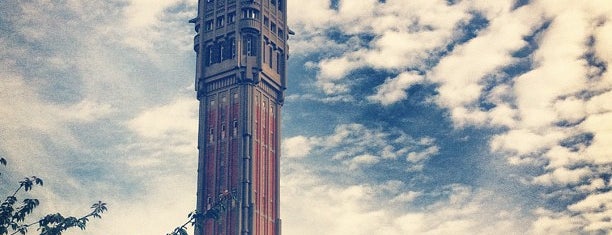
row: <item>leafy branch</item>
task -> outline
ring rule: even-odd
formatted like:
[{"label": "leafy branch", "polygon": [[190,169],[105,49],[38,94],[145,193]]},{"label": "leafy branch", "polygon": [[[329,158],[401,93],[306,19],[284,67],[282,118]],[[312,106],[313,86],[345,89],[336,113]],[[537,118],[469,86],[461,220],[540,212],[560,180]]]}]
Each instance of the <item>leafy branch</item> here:
[{"label": "leafy branch", "polygon": [[188,235],[187,230],[188,225],[194,226],[196,222],[201,220],[204,221],[208,219],[212,219],[217,220],[221,217],[222,213],[227,209],[227,205],[228,201],[232,201],[232,202],[236,201],[235,195],[226,191],[219,195],[218,200],[203,213],[198,212],[197,210],[188,214],[188,220],[182,225],[174,229],[172,232],[165,235]]},{"label": "leafy branch", "polygon": [[[71,216],[65,217],[58,213],[47,215],[37,221],[30,223],[24,223],[27,216],[32,214],[34,210],[40,203],[38,199],[33,199],[27,198],[23,200],[21,205],[16,207],[17,200],[17,194],[22,190],[25,192],[32,190],[34,186],[43,186],[43,180],[35,176],[23,178],[25,179],[19,182],[19,187],[0,204],[0,235],[4,235],[9,234],[9,230],[11,231],[10,235],[20,234],[25,235],[30,227],[34,225],[38,225],[38,231],[40,231],[40,235],[60,235],[65,231],[71,228],[76,227],[84,230],[90,217],[101,218],[101,214],[107,211],[107,204],[100,201],[91,206],[92,211],[88,214],[79,218]],[[6,160],[0,157],[0,164],[6,165]]]}]

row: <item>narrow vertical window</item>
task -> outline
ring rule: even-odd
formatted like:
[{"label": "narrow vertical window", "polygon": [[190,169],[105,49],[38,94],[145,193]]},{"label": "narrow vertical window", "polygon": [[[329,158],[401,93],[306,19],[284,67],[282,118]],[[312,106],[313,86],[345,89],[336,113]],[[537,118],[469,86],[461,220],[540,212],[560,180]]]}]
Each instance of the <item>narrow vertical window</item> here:
[{"label": "narrow vertical window", "polygon": [[256,53],[257,49],[256,39],[254,36],[250,35],[246,35],[244,36],[243,45],[243,54],[247,55],[248,56],[254,56],[258,53]]},{"label": "narrow vertical window", "polygon": [[207,45],[207,51],[208,61],[207,59],[208,65],[210,65],[214,63],[214,47],[213,45],[209,45],[208,47]]},{"label": "narrow vertical window", "polygon": [[[271,123],[272,127],[270,129],[270,145],[272,149],[274,148],[275,144],[274,132],[275,128],[274,129],[275,124],[273,123]],[[270,106],[270,116],[273,122],[275,121],[274,116],[274,109],[272,103]]]},{"label": "narrow vertical window", "polygon": [[277,55],[277,73],[282,74],[284,71],[284,55],[282,51],[283,50],[280,50]]},{"label": "narrow vertical window", "polygon": [[235,18],[236,14],[235,12],[229,12],[227,18],[228,18],[227,21],[228,24],[231,24],[235,22]]},{"label": "narrow vertical window", "polygon": [[269,61],[269,67],[272,68],[273,68],[273,46],[275,45],[270,46],[272,47],[268,47]]},{"label": "narrow vertical window", "polygon": [[209,20],[205,22],[205,30],[207,31],[211,31],[213,28],[213,20]]},{"label": "narrow vertical window", "polygon": [[252,51],[251,55],[253,56],[257,56],[258,44],[256,43],[258,43],[257,39],[253,36],[252,35],[252,40],[253,42],[251,44],[251,53]]},{"label": "narrow vertical window", "polygon": [[226,126],[223,124],[221,128],[221,139],[224,140],[226,135]]},{"label": "narrow vertical window", "polygon": [[219,48],[220,46],[219,53],[219,61],[221,62],[225,60],[224,56],[225,50],[225,46],[223,42],[221,43],[219,43]]},{"label": "narrow vertical window", "polygon": [[234,57],[232,52],[233,48],[233,44],[234,38],[231,38],[231,37],[225,41],[224,46],[224,60],[233,59]]},{"label": "narrow vertical window", "polygon": [[253,42],[251,37],[248,37],[247,40],[246,49],[247,47],[247,55],[250,56],[252,55],[252,46]]},{"label": "narrow vertical window", "polygon": [[209,130],[209,141],[210,143],[214,142],[214,130],[215,129],[211,128]]},{"label": "narrow vertical window", "polygon": [[211,49],[211,45],[207,45],[205,49],[204,55],[205,60],[205,64],[208,65],[212,64],[211,59],[211,54],[212,50]]},{"label": "narrow vertical window", "polygon": [[[264,64],[267,63],[266,56],[266,50],[264,50],[266,49],[262,50],[262,59]],[[264,47],[268,47],[266,46],[264,45]]]},{"label": "narrow vertical window", "polygon": [[235,120],[233,122],[233,128],[232,133],[233,137],[237,137],[238,129],[238,122],[239,121]]},{"label": "narrow vertical window", "polygon": [[224,25],[224,18],[226,17],[222,16],[218,16],[220,17],[217,17],[216,22],[216,27],[219,28],[223,27]]},{"label": "narrow vertical window", "polygon": [[233,60],[236,56],[236,43],[235,38],[231,38],[230,41],[230,49],[231,57]]},{"label": "narrow vertical window", "polygon": [[212,55],[212,61],[213,63],[217,63],[221,61],[219,61],[220,55],[220,50],[219,52],[220,46],[218,42],[214,44],[212,48],[213,48]]},{"label": "narrow vertical window", "polygon": [[[261,138],[264,142],[264,144],[267,144],[267,138],[266,133],[267,133],[266,129],[267,123],[267,119],[265,119],[265,113],[267,109],[267,102],[263,100],[262,101],[262,129]],[[264,149],[262,147],[262,155]]]}]

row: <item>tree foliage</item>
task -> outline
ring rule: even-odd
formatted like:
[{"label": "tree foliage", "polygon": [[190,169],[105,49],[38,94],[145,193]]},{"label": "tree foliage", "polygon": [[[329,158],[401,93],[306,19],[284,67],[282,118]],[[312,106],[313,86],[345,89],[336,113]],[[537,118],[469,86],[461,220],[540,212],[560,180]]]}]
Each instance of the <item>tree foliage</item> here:
[{"label": "tree foliage", "polygon": [[194,226],[198,222],[202,222],[208,219],[218,220],[221,216],[226,210],[229,203],[234,203],[236,200],[235,196],[227,191],[219,195],[218,199],[209,209],[202,213],[202,212],[195,211],[188,214],[188,221],[182,225],[174,229],[172,232],[165,235],[188,235],[187,228],[188,225]]},{"label": "tree foliage", "polygon": [[[32,214],[36,208],[40,203],[38,199],[26,198],[19,202],[17,196],[21,191],[26,192],[30,191],[36,186],[43,186],[43,180],[35,176],[31,176],[19,181],[19,186],[11,195],[7,196],[4,202],[0,206],[0,235],[9,235],[19,234],[24,235],[28,233],[31,227],[37,227],[36,230],[42,235],[60,235],[68,229],[77,227],[84,231],[90,218],[101,218],[101,214],[107,210],[106,203],[99,201],[91,206],[92,211],[88,214],[81,217],[68,216],[64,216],[59,213],[49,214],[38,220],[31,222],[26,222],[28,216]],[[7,165],[6,159],[0,157],[0,164]]]}]

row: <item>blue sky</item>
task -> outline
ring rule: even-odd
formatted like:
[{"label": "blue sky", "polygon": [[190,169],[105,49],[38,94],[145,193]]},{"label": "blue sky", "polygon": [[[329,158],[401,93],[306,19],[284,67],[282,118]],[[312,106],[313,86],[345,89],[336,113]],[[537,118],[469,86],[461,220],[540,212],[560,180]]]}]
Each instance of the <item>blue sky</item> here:
[{"label": "blue sky", "polygon": [[[612,74],[607,67],[612,61],[612,3],[606,0],[573,1],[565,0],[498,1],[364,0],[326,0],[288,1],[289,24],[296,33],[291,39],[287,97],[283,112],[283,146],[281,190],[281,213],[284,234],[603,234],[612,229]],[[0,7],[0,155],[10,161],[0,178],[4,195],[24,176],[37,175],[45,180],[45,186],[31,193],[42,200],[41,212],[86,214],[91,203],[101,200],[108,203],[110,211],[90,225],[85,234],[165,234],[184,221],[195,205],[197,106],[193,86],[195,66],[192,25],[186,22],[196,15],[196,1],[173,0],[37,1],[2,0]]]}]

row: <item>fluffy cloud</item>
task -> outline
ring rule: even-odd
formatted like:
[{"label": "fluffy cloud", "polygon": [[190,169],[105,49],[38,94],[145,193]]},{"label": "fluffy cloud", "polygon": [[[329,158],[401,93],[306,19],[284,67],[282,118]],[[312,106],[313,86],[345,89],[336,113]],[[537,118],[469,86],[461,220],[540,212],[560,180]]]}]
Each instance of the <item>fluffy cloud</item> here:
[{"label": "fluffy cloud", "polygon": [[406,90],[413,85],[423,81],[423,77],[415,73],[401,73],[398,77],[386,80],[385,83],[377,87],[376,94],[368,97],[370,101],[378,102],[384,105],[388,105],[399,101],[407,98]]},{"label": "fluffy cloud", "polygon": [[312,149],[315,140],[310,140],[309,138],[302,136],[296,136],[294,137],[288,138],[283,141],[282,150],[283,148],[283,157],[290,158],[297,158],[304,157],[308,155]]},{"label": "fluffy cloud", "polygon": [[[502,199],[491,196],[490,192],[474,190],[469,187],[458,185],[453,185],[442,189],[438,192],[423,193],[406,190],[404,185],[395,181],[389,181],[382,184],[358,184],[340,185],[332,183],[307,170],[298,170],[309,168],[302,166],[297,166],[290,171],[285,172],[282,179],[281,189],[284,193],[282,210],[284,229],[283,233],[296,234],[415,234],[490,234],[496,231],[502,231],[506,234],[525,234],[520,216],[517,212],[507,208],[499,207],[508,204]],[[445,198],[421,210],[412,204],[415,198],[432,196],[436,194],[442,194]]]},{"label": "fluffy cloud", "polygon": [[[441,1],[413,1],[394,0],[383,3],[376,1],[362,1],[358,3],[347,1],[339,1],[337,11],[330,10],[327,3],[317,1],[312,8],[299,5],[300,13],[295,9],[290,11],[298,15],[317,16],[316,18],[298,16],[291,21],[298,32],[305,31],[304,35],[298,34],[294,40],[298,46],[308,41],[319,41],[322,36],[318,32],[335,29],[339,29],[351,39],[347,41],[333,43],[330,51],[330,43],[316,44],[307,44],[320,46],[309,50],[299,50],[298,53],[309,53],[323,51],[329,53],[334,57],[321,59],[316,65],[319,70],[318,83],[319,87],[328,94],[343,94],[349,92],[351,88],[346,85],[345,76],[355,69],[365,67],[372,67],[386,69],[397,69],[408,68],[412,66],[423,67],[423,60],[430,58],[430,54],[443,47],[452,40],[456,33],[454,29],[461,23],[469,18],[467,7],[452,7]],[[359,37],[373,33],[375,37],[370,41]],[[317,28],[305,27],[314,20],[318,21]],[[301,9],[309,9],[304,14]]]},{"label": "fluffy cloud", "polygon": [[373,165],[383,161],[395,160],[399,158],[406,158],[406,163],[410,163],[409,169],[421,169],[427,160],[438,153],[439,147],[435,145],[435,140],[428,138],[415,139],[409,135],[399,130],[391,130],[385,131],[381,129],[371,129],[363,125],[354,123],[338,125],[332,134],[327,136],[296,136],[285,139],[283,143],[283,156],[290,158],[301,158],[309,156],[323,157],[333,152],[330,159],[341,162],[351,170],[357,169]]},{"label": "fluffy cloud", "polygon": [[165,136],[180,133],[182,134],[186,132],[190,135],[194,135],[198,133],[192,128],[197,125],[197,109],[198,107],[196,99],[186,98],[181,98],[183,99],[176,100],[172,103],[167,105],[152,108],[141,113],[136,117],[128,122],[128,127],[141,136],[149,138],[164,138]]},{"label": "fluffy cloud", "polygon": [[[337,46],[323,54],[321,59],[313,63],[318,70],[317,83],[326,95],[350,94],[355,84],[348,80],[358,76],[351,73],[363,68],[381,70],[395,75],[379,83],[368,97],[369,101],[387,106],[408,99],[407,90],[417,83],[435,84],[437,93],[432,100],[440,107],[446,109],[456,129],[474,126],[480,128],[497,128],[489,143],[491,152],[504,156],[511,165],[522,164],[542,167],[542,172],[520,176],[527,182],[548,187],[553,196],[567,191],[589,197],[611,189],[604,176],[609,171],[611,164],[612,121],[611,104],[612,75],[606,67],[612,63],[610,40],[612,36],[612,3],[600,0],[583,3],[544,0],[532,1],[516,6],[514,1],[462,1],[451,3],[440,1],[407,1],[393,0],[384,2],[366,1],[354,5],[341,0],[337,11],[324,10],[327,16],[334,15],[317,28],[318,32],[339,29],[359,47]],[[561,233],[571,231],[605,231],[608,225],[586,218],[594,216],[585,211],[568,206],[565,213],[550,214],[544,210],[534,212],[541,224],[532,226],[532,233]],[[406,159],[420,159],[438,151],[433,145],[421,151],[407,154]],[[373,159],[367,156],[378,156],[369,152],[354,151],[347,155]],[[307,35],[296,39],[298,43],[311,37]],[[335,41],[337,37],[316,35]],[[604,205],[602,214],[611,213]],[[326,50],[322,47],[312,53]],[[334,159],[344,159],[342,155]]]},{"label": "fluffy cloud", "polygon": [[[152,5],[150,1],[144,0],[129,0],[122,13],[122,22],[117,23],[123,24],[127,27],[117,27],[118,31],[114,32],[122,37],[121,42],[146,54],[154,59],[159,60],[156,45],[163,43],[167,44],[170,43],[180,47],[183,51],[189,51],[192,47],[193,40],[182,35],[194,34],[190,25],[180,19],[195,18],[197,13],[192,9],[197,9],[197,1],[173,0],[165,0],[157,1]],[[171,7],[180,10],[167,15],[167,12]],[[177,35],[173,40],[166,40],[169,35]]]},{"label": "fluffy cloud", "polygon": [[[86,100],[75,104],[59,104],[43,100],[39,95],[40,91],[27,84],[26,79],[17,74],[0,72],[3,81],[0,87],[0,110],[0,147],[5,156],[15,162],[19,173],[34,172],[40,172],[52,165],[62,164],[51,160],[52,150],[44,146],[48,143],[70,149],[82,147],[82,141],[78,139],[77,133],[70,129],[71,125],[92,123],[106,117],[113,112],[110,105],[96,104]],[[57,171],[58,176],[64,176],[63,172]]]},{"label": "fluffy cloud", "polygon": [[[151,39],[149,43],[159,42],[166,36],[159,34],[152,36],[144,32],[161,32],[154,28],[162,26],[168,30],[186,30],[184,35],[192,35],[191,28],[182,12],[168,12],[167,7],[180,3],[173,0],[154,10],[141,5],[139,9],[148,11],[134,19],[124,19],[122,14],[128,5],[114,1],[72,1],[57,1],[9,2],[1,6],[0,67],[0,155],[9,161],[9,165],[2,169],[2,181],[12,185],[24,176],[37,175],[45,180],[44,188],[36,188],[28,195],[40,199],[41,203],[34,217],[53,212],[78,216],[86,214],[91,203],[101,200],[109,204],[110,211],[104,215],[104,219],[88,223],[88,234],[150,234],[163,233],[184,222],[187,214],[195,205],[196,140],[197,126],[195,99],[181,99],[184,85],[179,80],[192,82],[191,74],[180,74],[182,69],[174,69],[171,76],[165,71],[176,64],[177,57],[168,58],[164,50],[190,52],[192,40],[177,33],[171,34],[182,40],[168,40],[163,47],[141,53],[152,53],[144,56],[125,43],[132,36],[136,35],[141,39]],[[138,20],[148,21],[144,15],[156,18],[149,24],[138,24]],[[169,105],[150,109],[152,103],[169,103]],[[166,27],[178,20],[183,27]],[[124,22],[135,20],[128,30]],[[66,234],[77,234],[82,231],[72,231]],[[130,121],[140,110],[142,114]],[[139,15],[132,10],[127,10],[132,15]],[[11,188],[2,188],[4,194]]]}]

